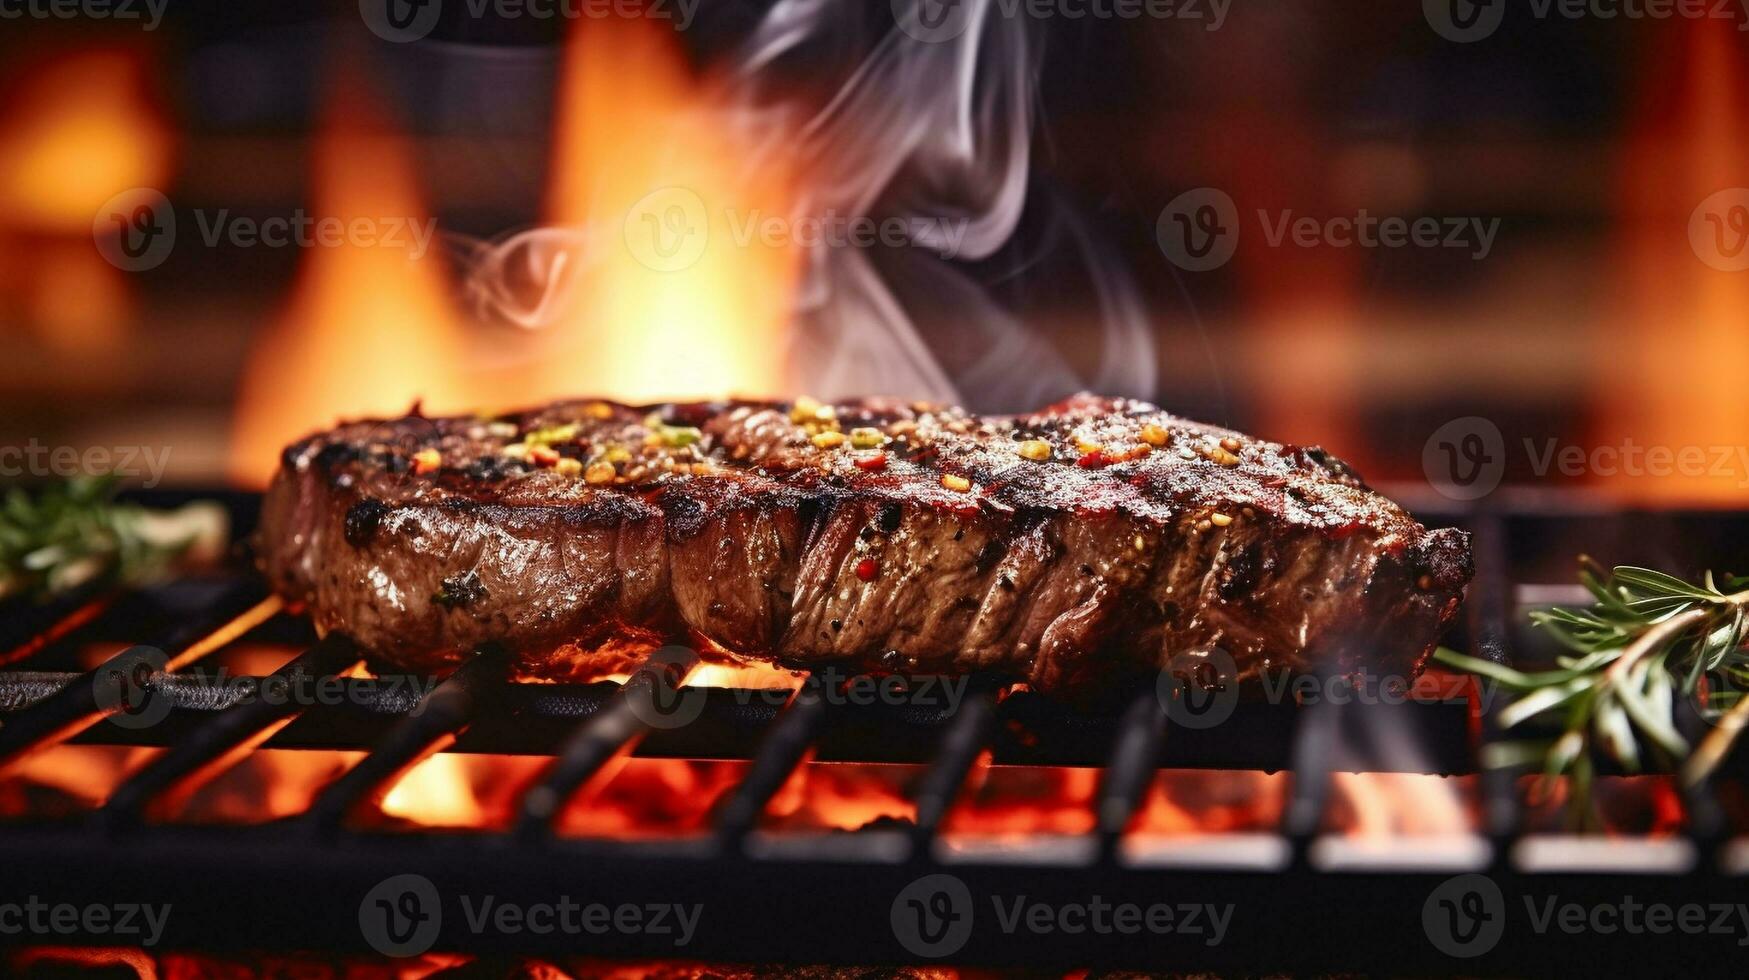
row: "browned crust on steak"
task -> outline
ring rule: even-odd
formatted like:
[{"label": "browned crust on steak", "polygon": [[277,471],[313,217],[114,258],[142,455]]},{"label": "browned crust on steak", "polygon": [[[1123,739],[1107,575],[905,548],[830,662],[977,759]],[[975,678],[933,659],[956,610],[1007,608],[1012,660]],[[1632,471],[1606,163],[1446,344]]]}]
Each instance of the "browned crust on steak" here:
[{"label": "browned crust on steak", "polygon": [[[908,673],[992,672],[1063,694],[1116,689],[1186,653],[1219,646],[1251,677],[1269,667],[1413,674],[1454,614],[1472,570],[1464,532],[1425,529],[1332,456],[1179,419],[1141,402],[1080,396],[1027,416],[979,417],[951,407],[871,399],[798,414],[789,403],[737,402],[637,406],[571,401],[497,419],[412,417],[349,423],[290,446],[264,503],[260,565],[281,593],[308,607],[322,630],[344,630],[385,661],[410,668],[440,668],[488,640],[511,646],[525,675],[567,681],[623,668],[660,642],[693,640],[712,656]],[[528,445],[529,432],[579,463],[620,457],[616,481],[598,486],[569,471],[506,459],[506,445]],[[818,446],[812,435],[872,426],[891,438],[880,450]],[[1021,439],[1048,442],[1053,457],[1036,462],[1016,452]],[[672,437],[677,425],[696,426],[702,437],[692,446]],[[427,473],[414,455],[434,448],[441,464]]]}]

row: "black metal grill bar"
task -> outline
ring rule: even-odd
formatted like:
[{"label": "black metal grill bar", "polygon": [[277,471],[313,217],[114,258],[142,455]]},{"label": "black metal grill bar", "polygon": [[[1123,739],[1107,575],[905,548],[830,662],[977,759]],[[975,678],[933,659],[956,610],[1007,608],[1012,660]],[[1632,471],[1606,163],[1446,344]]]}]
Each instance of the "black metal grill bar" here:
[{"label": "black metal grill bar", "polygon": [[100,617],[115,599],[115,594],[101,594],[95,586],[88,586],[63,599],[44,605],[24,609],[0,623],[0,666],[21,662],[32,657]]},{"label": "black metal grill bar", "polygon": [[715,829],[717,840],[728,849],[740,849],[747,835],[756,827],[764,808],[806,758],[829,714],[829,702],[823,681],[815,674],[806,678],[772,728],[744,777],[729,795],[717,817]]},{"label": "black metal grill bar", "polygon": [[[1252,970],[1261,965],[1434,973],[1454,966],[1419,940],[1422,901],[1447,875],[1409,866],[1333,873],[1308,859],[1309,843],[1321,833],[1334,770],[1474,772],[1466,704],[1404,704],[1391,722],[1431,750],[1423,761],[1405,761],[1353,737],[1386,714],[1379,706],[1240,702],[1231,721],[1208,731],[1167,723],[1164,705],[1148,691],[1117,718],[1078,714],[1023,691],[999,701],[978,690],[952,710],[888,704],[837,704],[824,677],[815,675],[782,705],[755,692],[698,688],[699,718],[673,728],[654,727],[627,706],[640,685],[507,685],[501,655],[487,651],[422,699],[419,685],[347,680],[340,698],[299,711],[262,746],[375,747],[300,819],[336,841],[287,840],[283,829],[138,825],[122,857],[80,824],[10,828],[0,836],[0,860],[14,888],[111,900],[117,895],[152,895],[178,905],[171,945],[259,948],[359,948],[358,899],[386,876],[418,871],[452,891],[490,892],[539,902],[572,891],[610,900],[697,898],[711,903],[710,928],[687,953],[712,959],[769,961],[769,923],[786,923],[785,958],[862,964],[913,960],[887,930],[890,901],[921,869],[890,860],[850,860],[827,850],[741,849],[771,799],[806,759],[929,764],[915,796],[919,839],[930,840],[983,750],[998,764],[1105,766],[1096,801],[1095,832],[1107,860],[1159,767],[1293,769],[1292,791],[1280,827],[1296,857],[1285,871],[1263,875],[1239,853],[1192,868],[954,858],[950,869],[980,892],[1153,901],[1168,893],[1241,903],[1245,911],[1220,950],[1111,937],[978,936],[954,961],[1021,966],[1185,962]],[[717,815],[717,839],[758,861],[757,875],[723,874],[722,850],[683,842],[646,849],[612,841],[547,840],[553,815],[604,763],[633,748],[641,755],[754,760]],[[432,750],[558,752],[553,766],[525,800],[520,835],[356,834],[343,828],[345,816]],[[172,701],[170,717],[146,730],[90,726],[76,740],[172,747],[113,796],[105,813],[135,815],[211,760],[285,719],[239,699],[238,687],[173,673],[151,677],[151,691]],[[1502,518],[1476,517],[1478,580],[1468,617],[1469,645],[1483,656],[1509,660],[1510,580]],[[1604,944],[1617,965],[1664,965],[1662,944],[1508,931],[1498,950],[1463,967],[1481,973],[1555,968]],[[0,673],[0,743],[26,721],[95,686],[93,673]],[[1740,898],[1741,875],[1720,875],[1710,849],[1690,872],[1636,876],[1633,889],[1676,903]],[[1509,774],[1482,776],[1488,832],[1510,842],[1522,832],[1521,801]],[[527,953],[575,942],[559,937],[468,935],[448,916],[438,948]],[[1404,944],[1361,943],[1303,910],[1338,903],[1382,934],[1412,937]],[[1714,787],[1702,785],[1688,794],[1689,835],[1698,841],[1723,833]],[[1620,874],[1554,875],[1564,897],[1608,899],[1622,889]],[[591,944],[594,955],[673,956],[629,935]],[[1514,866],[1498,846],[1492,875],[1510,892],[1538,874]],[[300,927],[287,933],[279,910],[300,908]]]},{"label": "black metal grill bar", "polygon": [[1153,691],[1135,699],[1124,714],[1110,761],[1103,772],[1102,780],[1096,795],[1096,831],[1102,858],[1109,860],[1115,855],[1120,841],[1130,821],[1144,800],[1154,775],[1163,737],[1167,727],[1166,703]]},{"label": "black metal grill bar", "polygon": [[[445,750],[487,754],[554,755],[562,750],[580,722],[598,713],[620,687],[610,681],[585,684],[508,684],[493,703],[479,706],[474,720]],[[376,678],[337,678],[334,696],[308,707],[261,746],[268,749],[369,749],[416,707],[431,678],[385,674]],[[1000,726],[988,743],[994,765],[1105,766],[1122,722],[1118,716],[1080,713],[1025,690],[1005,697],[996,708]],[[1241,700],[1229,722],[1207,729],[1176,727],[1161,745],[1157,765],[1164,768],[1277,770],[1293,768],[1292,744],[1302,719],[1314,706]],[[782,692],[695,687],[703,696],[702,712],[690,725],[650,732],[634,749],[641,758],[751,759],[783,710]],[[956,714],[950,707],[847,702],[839,707],[846,724],[821,733],[816,748],[818,761],[929,764]],[[1371,706],[1379,714],[1392,714],[1423,753],[1409,758],[1366,756],[1340,744],[1333,768],[1341,770],[1403,771],[1462,776],[1477,771],[1469,740],[1469,704],[1460,701]],[[171,746],[191,736],[218,714],[242,701],[253,679],[232,677],[224,684],[193,674],[154,676],[152,693],[168,698],[172,712],[162,722],[143,730],[94,725],[70,739],[73,744]],[[0,724],[9,724],[85,676],[71,673],[0,672]],[[1749,767],[1749,755],[1731,758],[1725,771],[1735,774]]]},{"label": "black metal grill bar", "polygon": [[1307,861],[1310,844],[1320,831],[1330,793],[1330,776],[1341,739],[1344,704],[1321,701],[1309,707],[1301,718],[1293,746],[1295,759],[1289,796],[1283,811],[1280,831],[1293,848],[1293,859],[1297,865]]},{"label": "black metal grill bar", "polygon": [[223,758],[260,740],[272,726],[294,715],[301,707],[286,693],[307,688],[309,683],[325,679],[359,661],[357,646],[343,635],[332,634],[252,688],[263,695],[227,708],[117,788],[97,815],[111,829],[130,826],[142,817],[148,805],[190,781],[202,771],[212,771]]},{"label": "black metal grill bar", "polygon": [[539,782],[523,795],[516,830],[523,839],[538,839],[551,833],[552,823],[567,801],[587,782],[652,729],[650,718],[660,717],[658,698],[672,694],[699,660],[696,652],[688,651],[681,659],[648,661],[617,689],[601,708],[578,727]]},{"label": "black metal grill bar", "polygon": [[[1473,588],[1467,602],[1466,612],[1473,656],[1499,663],[1509,663],[1508,621],[1513,612],[1505,530],[1501,517],[1487,515],[1478,520],[1472,531],[1472,554],[1480,587]],[[1524,831],[1523,808],[1514,774],[1506,769],[1481,769],[1479,780],[1482,831],[1493,843],[1492,853],[1496,869],[1503,868],[1510,859],[1514,842]],[[1479,712],[1480,751],[1506,737],[1496,720],[1502,704],[1485,704]],[[1480,684],[1472,681],[1472,689],[1479,698],[1482,690]]]},{"label": "black metal grill bar", "polygon": [[325,788],[300,818],[307,829],[321,836],[336,834],[356,807],[389,789],[400,775],[440,747],[475,716],[477,707],[504,688],[509,657],[498,647],[481,648],[432,691],[375,746],[366,757]]},{"label": "black metal grill bar", "polygon": [[[160,949],[240,950],[342,950],[370,954],[358,913],[367,894],[390,875],[423,874],[446,897],[436,952],[754,963],[915,964],[889,924],[893,898],[919,876],[919,868],[900,862],[831,859],[789,851],[762,852],[756,868],[724,867],[721,855],[681,842],[582,851],[565,846],[483,847],[477,839],[439,835],[376,835],[351,847],[310,847],[268,827],[244,836],[149,826],[127,842],[126,854],[93,846],[90,835],[34,828],[0,836],[0,857],[10,892],[75,904],[143,900],[174,905]],[[1521,976],[1551,975],[1580,962],[1608,962],[1616,975],[1664,975],[1681,962],[1684,976],[1741,976],[1741,961],[1731,936],[1535,931],[1523,925],[1521,896],[1556,894],[1583,907],[1620,902],[1625,888],[1640,903],[1733,903],[1742,901],[1742,876],[1703,879],[1685,875],[1511,874],[1497,878],[1511,906],[1521,910],[1496,947],[1480,958],[1455,960],[1427,942],[1421,913],[1428,895],[1450,878],[1450,871],[1332,872],[1303,867],[1270,874],[1234,867],[1170,868],[1040,865],[967,859],[947,868],[978,896],[1025,894],[1040,902],[1084,902],[1095,893],[1108,903],[1232,902],[1235,909],[1225,941],[1210,947],[1204,935],[997,929],[988,914],[979,916],[971,940],[942,963],[1064,973],[1093,967],[1242,973]],[[699,930],[689,945],[677,948],[672,936],[613,931],[597,936],[525,929],[515,934],[469,929],[457,897],[491,895],[505,905],[549,904],[562,894],[578,902],[703,904]],[[138,940],[112,931],[56,941],[96,945],[138,945]],[[1333,925],[1324,908],[1367,926],[1372,940]]]},{"label": "black metal grill bar", "polygon": [[[125,707],[130,698],[145,692],[135,682],[168,665],[159,659],[159,653],[169,657],[168,663],[185,666],[223,645],[209,639],[225,633],[229,625],[252,626],[264,618],[260,586],[241,579],[226,590],[201,614],[176,623],[154,642],[126,649],[94,669],[73,677],[28,710],[8,718],[4,727],[0,727],[0,769],[28,752],[57,743],[83,730],[110,712]],[[277,600],[270,600],[277,611]]]},{"label": "black metal grill bar", "polygon": [[965,701],[943,737],[934,762],[918,784],[915,794],[914,855],[925,855],[972,768],[988,743],[997,721],[996,691],[978,691]]}]

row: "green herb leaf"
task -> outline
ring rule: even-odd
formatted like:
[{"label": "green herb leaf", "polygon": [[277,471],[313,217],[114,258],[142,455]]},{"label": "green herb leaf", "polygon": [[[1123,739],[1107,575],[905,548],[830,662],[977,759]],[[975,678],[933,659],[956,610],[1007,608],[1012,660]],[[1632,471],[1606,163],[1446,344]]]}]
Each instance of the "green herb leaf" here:
[{"label": "green herb leaf", "polygon": [[214,504],[192,504],[174,512],[157,512],[113,500],[119,485],[116,479],[86,477],[51,486],[32,496],[17,487],[7,492],[0,508],[0,599],[23,598],[40,601],[89,585],[137,585],[161,576],[192,549],[218,550],[227,534],[224,512]]},{"label": "green herb leaf", "polygon": [[[1674,714],[1678,696],[1694,701],[1712,721],[1740,708],[1743,688],[1749,683],[1749,578],[1724,575],[1725,593],[1710,572],[1699,586],[1658,570],[1623,565],[1607,572],[1584,560],[1579,579],[1596,602],[1588,608],[1559,607],[1531,612],[1530,620],[1575,654],[1559,658],[1560,669],[1529,673],[1442,649],[1434,652],[1436,662],[1486,678],[1520,695],[1496,716],[1503,729],[1532,725],[1557,727],[1562,734],[1551,741],[1513,741],[1484,746],[1482,762],[1491,768],[1540,768],[1547,780],[1566,775],[1570,781],[1569,814],[1576,824],[1593,825],[1590,796],[1594,750],[1611,756],[1628,772],[1639,771],[1651,754],[1678,762],[1690,759],[1691,748],[1676,728]],[[1702,778],[1745,726],[1719,725],[1685,769],[1690,778]],[[1724,690],[1710,684],[1703,699],[1701,686],[1709,675],[1725,679]]]}]

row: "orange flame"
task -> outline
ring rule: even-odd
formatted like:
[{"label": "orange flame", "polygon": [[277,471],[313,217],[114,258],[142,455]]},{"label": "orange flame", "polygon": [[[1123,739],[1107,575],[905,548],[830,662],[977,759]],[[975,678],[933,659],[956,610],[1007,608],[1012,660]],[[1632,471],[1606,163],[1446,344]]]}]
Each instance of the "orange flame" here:
[{"label": "orange flame", "polygon": [[[342,243],[307,247],[288,312],[258,340],[247,363],[234,426],[233,477],[244,484],[261,485],[273,471],[281,448],[294,439],[341,416],[397,415],[421,398],[432,409],[458,411],[467,405],[454,373],[465,361],[462,331],[445,299],[445,285],[433,255],[417,256],[409,229],[431,221],[419,194],[407,146],[356,93],[365,86],[341,84],[326,129],[315,146],[312,191],[314,217],[371,223],[385,234],[379,241],[346,234]],[[405,230],[389,242],[387,233],[396,226]]]},{"label": "orange flame", "polygon": [[1631,438],[1643,451],[1691,453],[1687,470],[1674,458],[1638,474],[1625,472],[1605,484],[1611,493],[1637,500],[1741,502],[1748,477],[1734,453],[1725,472],[1711,472],[1716,447],[1734,451],[1749,437],[1749,401],[1742,397],[1742,366],[1749,361],[1749,332],[1742,329],[1742,311],[1749,307],[1749,271],[1731,271],[1730,255],[1745,249],[1745,241],[1712,242],[1705,234],[1691,239],[1691,226],[1704,221],[1703,201],[1728,224],[1719,231],[1735,234],[1749,227],[1749,191],[1731,191],[1748,183],[1740,163],[1749,155],[1749,66],[1733,28],[1721,20],[1687,18],[1671,24],[1657,53],[1638,118],[1626,143],[1620,173],[1621,243],[1616,260],[1625,295],[1624,316],[1603,356],[1601,404],[1605,407],[1595,436],[1599,445],[1621,446]]},{"label": "orange flame", "polygon": [[[402,413],[417,398],[432,412],[504,409],[557,397],[598,394],[636,400],[781,391],[783,330],[795,288],[799,252],[780,235],[761,238],[750,229],[784,219],[787,176],[769,163],[753,161],[703,84],[691,76],[672,36],[647,18],[581,19],[567,46],[558,102],[548,220],[588,235],[588,245],[566,251],[546,326],[527,331],[481,324],[470,334],[450,299],[439,263],[392,248],[348,245],[309,249],[289,309],[255,347],[246,370],[234,428],[233,477],[243,484],[264,484],[284,444],[339,417]],[[316,148],[312,198],[318,215],[427,222],[406,142],[356,98],[335,106]],[[350,94],[367,86],[341,85]]]},{"label": "orange flame", "polygon": [[581,19],[569,40],[562,72],[548,219],[555,224],[588,228],[591,252],[578,267],[569,304],[558,328],[573,345],[551,363],[554,390],[590,390],[631,400],[780,392],[782,385],[781,347],[798,273],[799,252],[749,232],[764,219],[783,220],[788,203],[787,176],[776,161],[754,159],[703,85],[691,76],[671,34],[650,18]]},{"label": "orange flame", "polygon": [[8,88],[7,112],[0,124],[0,216],[20,228],[86,237],[101,206],[113,195],[137,186],[161,186],[169,171],[173,142],[167,127],[145,95],[147,68],[140,54],[122,49],[100,49],[69,55],[29,69]]},{"label": "orange flame", "polygon": [[39,326],[47,342],[74,351],[111,349],[129,318],[132,300],[125,275],[102,259],[91,241],[93,222],[103,205],[115,195],[137,187],[164,187],[171,165],[175,142],[161,114],[147,97],[148,60],[141,51],[119,47],[88,50],[18,67],[18,77],[3,83],[8,96],[0,120],[0,309],[13,303],[22,309],[24,322]]},{"label": "orange flame", "polygon": [[471,786],[464,759],[453,754],[439,753],[427,758],[402,776],[381,803],[383,814],[433,826],[476,826],[483,823],[484,814]]}]

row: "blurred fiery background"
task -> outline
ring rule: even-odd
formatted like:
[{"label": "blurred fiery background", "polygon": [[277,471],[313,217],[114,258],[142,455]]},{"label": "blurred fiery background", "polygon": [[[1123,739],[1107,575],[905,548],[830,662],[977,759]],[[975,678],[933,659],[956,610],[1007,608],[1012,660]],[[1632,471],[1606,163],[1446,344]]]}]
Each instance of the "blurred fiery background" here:
[{"label": "blurred fiery background", "polygon": [[[1749,231],[1749,178],[1749,17],[1538,16],[1514,9],[1474,40],[1458,40],[1441,4],[1173,3],[1128,16],[1005,15],[1015,4],[938,8],[975,19],[962,37],[935,41],[893,27],[914,5],[752,0],[592,7],[592,16],[536,16],[551,5],[441,3],[393,8],[434,18],[407,44],[371,30],[372,2],[138,3],[132,10],[20,5],[0,27],[0,446],[168,448],[168,484],[260,485],[282,443],[339,416],[406,409],[492,411],[559,395],[890,394],[956,397],[981,410],[1016,410],[1087,387],[1146,397],[1183,414],[1334,449],[1379,482],[1424,483],[1442,426],[1476,416],[1499,431],[1507,483],[1641,501],[1730,503],[1745,492],[1749,279],[1731,263]],[[1194,271],[1162,249],[1169,202],[1212,189],[1234,202],[1241,231],[1230,261]],[[1330,232],[1268,241],[1278,221],[1369,216],[1496,228],[1488,245],[1349,245]],[[173,249],[137,272],[111,262],[115,195],[145,187],[162,193],[178,221]],[[436,231],[424,252],[359,236],[278,247],[228,233],[301,216]],[[923,230],[902,247],[798,243],[802,215],[901,220]],[[680,268],[662,268],[630,240],[644,220],[663,223],[701,204],[701,250]],[[1703,451],[1706,471],[1647,475],[1593,451],[1622,446]],[[738,242],[736,224],[776,215],[785,234]],[[1546,446],[1579,447],[1581,466],[1538,466]],[[947,249],[927,228],[962,236]]]}]

